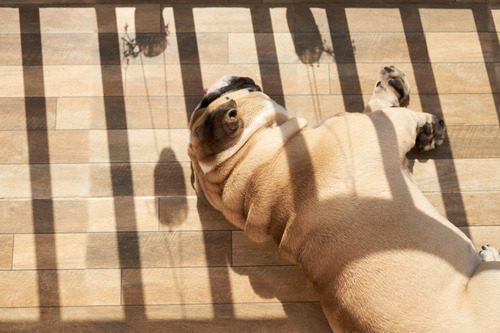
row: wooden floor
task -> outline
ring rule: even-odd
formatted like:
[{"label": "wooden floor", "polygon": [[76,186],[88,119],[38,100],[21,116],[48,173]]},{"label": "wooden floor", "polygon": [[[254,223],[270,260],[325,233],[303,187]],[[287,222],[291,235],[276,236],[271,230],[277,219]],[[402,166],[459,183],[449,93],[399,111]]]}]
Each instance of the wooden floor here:
[{"label": "wooden floor", "polygon": [[329,332],[313,289],[299,269],[277,258],[271,244],[255,245],[206,204],[197,201],[190,184],[190,168],[187,153],[187,118],[207,85],[226,73],[255,77],[267,93],[286,105],[291,113],[305,117],[313,124],[325,117],[347,111],[360,111],[371,91],[379,66],[393,63],[408,73],[412,87],[411,108],[443,116],[449,127],[449,143],[428,155],[413,155],[415,178],[428,198],[478,245],[489,243],[500,248],[500,9],[484,3],[447,1],[417,2],[374,1],[345,5],[351,1],[265,1],[226,2],[150,1],[147,5],[137,1],[26,1],[2,1],[0,11],[0,332]]}]

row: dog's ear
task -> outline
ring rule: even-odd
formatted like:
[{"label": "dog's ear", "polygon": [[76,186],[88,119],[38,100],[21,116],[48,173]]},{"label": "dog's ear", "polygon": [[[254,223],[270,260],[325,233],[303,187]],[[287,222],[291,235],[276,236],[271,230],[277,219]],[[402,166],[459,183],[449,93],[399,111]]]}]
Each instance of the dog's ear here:
[{"label": "dog's ear", "polygon": [[407,92],[401,79],[388,79],[388,84],[396,91],[399,96],[399,102],[400,106],[405,107],[409,106],[409,92]]}]

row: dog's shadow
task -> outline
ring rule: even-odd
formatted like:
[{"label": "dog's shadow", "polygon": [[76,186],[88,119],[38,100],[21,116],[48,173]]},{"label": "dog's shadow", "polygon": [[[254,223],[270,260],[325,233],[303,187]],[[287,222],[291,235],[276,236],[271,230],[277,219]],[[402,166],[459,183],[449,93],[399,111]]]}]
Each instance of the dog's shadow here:
[{"label": "dog's shadow", "polygon": [[[275,245],[270,243],[257,244],[241,238],[245,237],[216,210],[202,197],[197,197],[196,209],[203,231],[224,230],[233,230],[232,243],[236,240],[238,244],[232,244],[231,249],[232,253],[228,253],[225,260],[220,258],[213,259],[215,254],[211,253],[210,247],[207,243],[205,247],[208,266],[220,266],[220,262],[226,262],[227,269],[247,277],[254,292],[261,298],[267,300],[275,299],[282,304],[282,308],[288,319],[307,320],[306,325],[311,325],[315,332],[329,332],[329,327],[319,304],[310,300],[315,294],[310,284],[297,266],[293,266],[278,257]],[[182,225],[188,218],[190,206],[187,197],[188,193],[185,181],[184,169],[171,148],[167,147],[162,150],[154,171],[155,194],[158,200],[163,201],[168,200],[170,204],[166,205],[160,204],[158,214],[161,224],[169,230],[182,229]],[[254,258],[249,265],[242,261],[233,265],[233,254],[237,246],[252,250],[252,256],[261,256],[261,258]],[[219,281],[210,281],[215,285],[224,282],[230,283],[227,277],[229,273]],[[304,318],[303,308],[307,308],[308,317]]]},{"label": "dog's shadow", "polygon": [[[165,226],[169,229],[173,229],[183,223],[187,219],[188,209],[186,187],[182,166],[177,159],[174,151],[169,147],[163,149],[155,167],[154,174],[154,191],[156,198],[159,202],[155,206],[158,211],[156,216],[158,216],[161,224]],[[167,206],[167,210],[162,208]]]}]

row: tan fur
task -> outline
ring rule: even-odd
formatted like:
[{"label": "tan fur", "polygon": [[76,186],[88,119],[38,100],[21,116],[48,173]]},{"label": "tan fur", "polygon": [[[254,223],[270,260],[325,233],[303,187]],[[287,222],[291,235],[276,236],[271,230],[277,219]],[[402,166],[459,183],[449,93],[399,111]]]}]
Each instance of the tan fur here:
[{"label": "tan fur", "polygon": [[[270,120],[251,136],[242,147],[226,159],[217,161],[210,172],[204,173],[200,167],[200,142],[194,133],[195,128],[204,124],[199,121],[190,124],[192,135],[189,151],[198,184],[210,203],[224,214],[228,220],[244,230],[251,240],[262,241],[271,238],[278,244],[280,254],[291,262],[298,263],[319,292],[326,317],[335,333],[348,332],[449,332],[500,333],[500,262],[482,262],[469,239],[435,210],[415,184],[407,168],[405,155],[414,145],[419,131],[426,123],[436,121],[432,115],[398,107],[401,97],[386,92],[375,92],[365,114],[346,114],[329,119],[317,128],[304,127],[304,121],[295,118]],[[237,93],[224,94],[220,99],[234,99],[246,127],[270,99],[261,92]],[[199,112],[208,114],[215,111],[221,103],[217,101]],[[384,109],[378,111],[376,105],[384,105]]]}]

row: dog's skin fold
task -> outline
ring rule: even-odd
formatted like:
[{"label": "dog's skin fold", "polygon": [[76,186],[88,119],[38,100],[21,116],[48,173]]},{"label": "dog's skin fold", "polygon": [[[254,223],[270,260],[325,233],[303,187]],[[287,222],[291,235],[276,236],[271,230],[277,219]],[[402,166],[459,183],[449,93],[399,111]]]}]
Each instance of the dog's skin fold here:
[{"label": "dog's skin fold", "polygon": [[[433,149],[444,141],[444,123],[430,114],[415,112],[403,107],[409,103],[409,88],[403,73],[390,65],[382,69],[371,99],[363,113],[342,115],[328,119],[316,128],[310,128],[303,119],[289,117],[284,109],[269,98],[249,78],[224,77],[208,90],[211,101],[205,105],[202,101],[193,114],[190,124],[191,133],[189,150],[198,191],[232,223],[244,230],[249,239],[260,242],[271,238],[276,242],[281,256],[301,266],[318,291],[324,312],[335,333],[346,332],[500,332],[500,261],[484,262],[470,241],[431,205],[417,187],[406,165],[406,153],[416,145],[422,150]],[[231,88],[236,79],[238,84]]]}]

